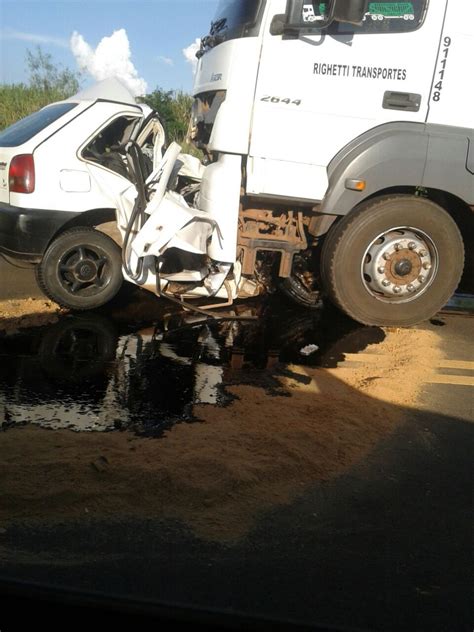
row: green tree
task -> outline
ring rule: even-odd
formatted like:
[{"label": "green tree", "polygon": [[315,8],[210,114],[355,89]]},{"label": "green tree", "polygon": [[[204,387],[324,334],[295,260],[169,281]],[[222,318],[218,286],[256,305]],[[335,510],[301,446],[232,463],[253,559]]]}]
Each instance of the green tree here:
[{"label": "green tree", "polygon": [[64,99],[78,92],[80,85],[80,74],[62,66],[54,62],[51,54],[44,52],[38,45],[34,52],[27,50],[26,61],[29,72],[29,83],[30,87],[49,93],[59,93]]},{"label": "green tree", "polygon": [[157,87],[153,92],[140,99],[158,112],[165,126],[167,135],[167,140],[182,143],[185,139],[187,134],[190,117],[191,108],[193,100],[191,96],[181,91],[166,91]]}]

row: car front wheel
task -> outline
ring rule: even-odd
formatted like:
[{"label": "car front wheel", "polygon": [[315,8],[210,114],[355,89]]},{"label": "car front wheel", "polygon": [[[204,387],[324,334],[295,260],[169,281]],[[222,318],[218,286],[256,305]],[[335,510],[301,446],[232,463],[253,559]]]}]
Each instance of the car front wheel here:
[{"label": "car front wheel", "polygon": [[67,230],[56,238],[48,247],[41,262],[36,269],[37,280],[40,287],[48,297],[64,307],[76,310],[86,310],[100,307],[112,299],[120,289],[123,280],[120,248],[110,237],[92,228],[86,227],[78,227]]}]

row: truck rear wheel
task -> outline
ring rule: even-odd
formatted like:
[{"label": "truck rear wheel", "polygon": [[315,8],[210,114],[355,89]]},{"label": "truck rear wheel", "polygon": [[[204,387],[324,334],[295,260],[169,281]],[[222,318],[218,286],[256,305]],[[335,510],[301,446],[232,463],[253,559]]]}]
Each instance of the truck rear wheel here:
[{"label": "truck rear wheel", "polygon": [[355,320],[365,325],[400,326],[411,326],[431,317],[444,306],[456,289],[461,277],[464,263],[464,246],[459,230],[455,222],[445,210],[428,199],[409,195],[383,196],[365,203],[339,221],[330,231],[323,248],[321,264],[321,275],[325,292],[334,303]]},{"label": "truck rear wheel", "polygon": [[66,231],[57,237],[49,246],[36,270],[36,275],[39,286],[48,297],[64,307],[79,310],[93,309],[105,304],[115,296],[121,287],[123,280],[120,247],[108,236],[90,227],[77,227]]}]

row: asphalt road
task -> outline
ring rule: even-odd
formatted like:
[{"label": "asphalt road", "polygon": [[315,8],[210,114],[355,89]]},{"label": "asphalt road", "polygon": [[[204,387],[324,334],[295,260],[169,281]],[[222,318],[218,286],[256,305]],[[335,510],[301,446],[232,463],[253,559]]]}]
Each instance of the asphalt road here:
[{"label": "asphalt road", "polygon": [[[0,254],[0,300],[33,297],[43,296],[35,281],[33,267],[26,264],[14,264],[7,262]],[[19,267],[20,265],[25,267]]]},{"label": "asphalt road", "polygon": [[[143,519],[115,521],[85,519],[60,525],[17,523],[0,530],[0,579],[4,582],[45,586],[59,593],[104,596],[117,600],[116,605],[133,601],[143,611],[158,603],[177,613],[180,609],[222,613],[237,625],[241,616],[283,622],[286,630],[290,622],[349,630],[414,630],[465,631],[472,629],[471,574],[471,532],[474,363],[472,349],[474,319],[467,315],[443,314],[425,326],[442,336],[443,364],[437,375],[424,385],[416,408],[404,410],[406,421],[385,439],[364,459],[339,476],[313,485],[297,498],[266,512],[244,537],[233,543],[206,542],[177,522]],[[33,290],[31,273],[0,266],[2,290],[18,297]],[[27,611],[14,611],[16,623],[26,620]],[[63,501],[67,503],[67,489],[75,481],[65,481]],[[0,615],[0,628],[8,610],[6,601]]]}]

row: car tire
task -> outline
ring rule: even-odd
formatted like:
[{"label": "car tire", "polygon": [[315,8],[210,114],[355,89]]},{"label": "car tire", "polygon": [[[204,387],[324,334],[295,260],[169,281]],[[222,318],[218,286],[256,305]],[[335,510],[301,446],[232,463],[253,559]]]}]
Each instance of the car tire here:
[{"label": "car tire", "polygon": [[303,256],[296,254],[293,260],[291,275],[279,281],[279,288],[282,293],[294,303],[308,309],[319,309],[322,305],[321,294],[319,290],[314,287],[314,280],[308,284],[305,278],[305,274],[309,274],[310,278],[313,277],[312,269],[314,265],[312,261]]},{"label": "car tire", "polygon": [[462,238],[456,223],[444,209],[428,199],[411,195],[383,196],[369,201],[340,220],[328,233],[322,250],[321,269],[322,284],[326,294],[338,307],[355,320],[366,325],[391,326],[410,326],[430,318],[445,305],[456,289],[461,278],[464,262],[464,247]]},{"label": "car tire", "polygon": [[81,311],[100,307],[112,299],[118,293],[123,281],[120,247],[108,236],[90,227],[77,227],[68,230],[58,236],[48,247],[41,262],[36,269],[36,276],[39,286],[48,297],[63,307]]},{"label": "car tire", "polygon": [[118,337],[117,331],[114,323],[108,319],[98,314],[81,314],[77,315],[67,315],[56,324],[48,328],[41,340],[38,353],[41,364],[45,372],[59,382],[79,383],[104,373],[108,365],[115,359]]},{"label": "car tire", "polygon": [[279,285],[279,288],[282,293],[294,303],[302,307],[309,309],[319,309],[322,305],[320,293],[316,291],[308,291],[301,282],[300,280],[293,276],[291,276],[282,280]]}]

